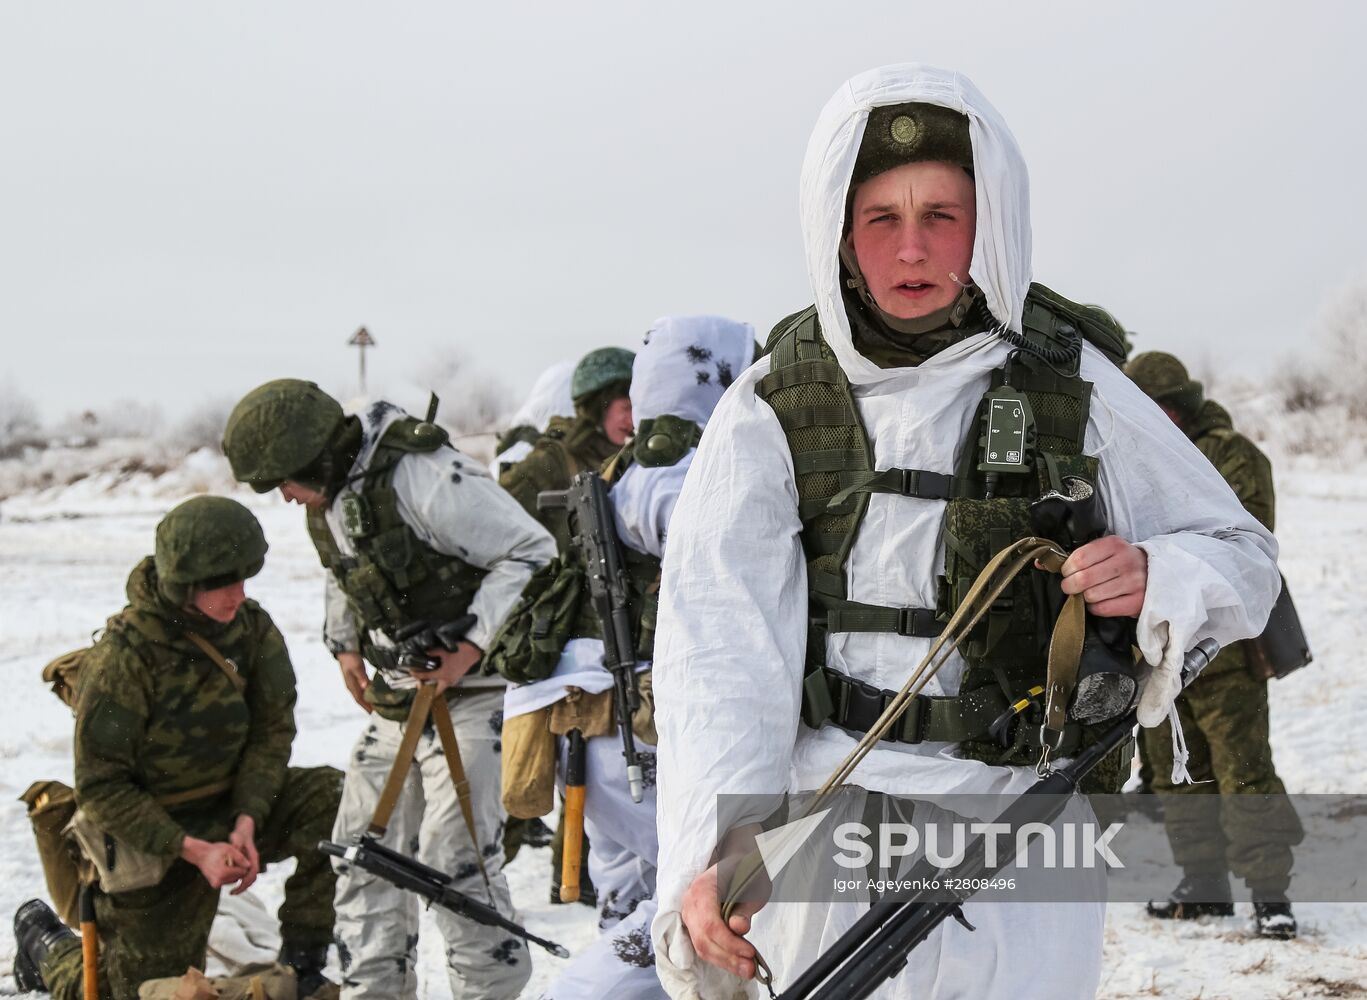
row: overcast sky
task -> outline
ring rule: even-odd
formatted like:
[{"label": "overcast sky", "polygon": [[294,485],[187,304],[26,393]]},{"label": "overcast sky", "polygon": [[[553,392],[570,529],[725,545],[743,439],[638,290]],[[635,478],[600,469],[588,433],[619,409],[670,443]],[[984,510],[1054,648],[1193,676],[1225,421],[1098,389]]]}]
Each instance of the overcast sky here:
[{"label": "overcast sky", "polygon": [[342,394],[354,389],[356,356],[345,340],[364,322],[380,344],[370,357],[372,384],[398,391],[439,353],[459,349],[521,393],[544,365],[608,342],[632,346],[658,314],[715,311],[767,328],[808,301],[796,206],[798,172],[809,131],[824,100],[851,74],[882,63],[919,60],[965,71],[1005,115],[1031,166],[1036,278],[1075,298],[1102,303],[1139,334],[1141,348],[1167,348],[1257,374],[1303,346],[1324,303],[1367,269],[1366,5],[1359,3],[933,3],[786,2],[586,3],[47,3],[7,0],[0,7],[0,392],[9,380],[40,402],[45,418],[130,397],[159,401],[169,415],[281,375],[309,377]]}]

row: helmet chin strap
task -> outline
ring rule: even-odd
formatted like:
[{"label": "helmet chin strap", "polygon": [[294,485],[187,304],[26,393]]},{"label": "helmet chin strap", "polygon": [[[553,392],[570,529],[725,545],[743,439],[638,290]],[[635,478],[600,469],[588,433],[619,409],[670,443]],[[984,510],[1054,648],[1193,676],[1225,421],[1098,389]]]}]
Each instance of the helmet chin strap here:
[{"label": "helmet chin strap", "polygon": [[948,305],[925,316],[907,319],[894,316],[881,308],[877,303],[869,290],[848,237],[840,242],[838,254],[849,275],[845,280],[847,287],[854,291],[875,317],[892,332],[904,335],[920,335],[951,325],[957,328],[962,325],[979,293],[976,285],[963,283],[953,272],[949,276],[961,289],[959,295]]}]

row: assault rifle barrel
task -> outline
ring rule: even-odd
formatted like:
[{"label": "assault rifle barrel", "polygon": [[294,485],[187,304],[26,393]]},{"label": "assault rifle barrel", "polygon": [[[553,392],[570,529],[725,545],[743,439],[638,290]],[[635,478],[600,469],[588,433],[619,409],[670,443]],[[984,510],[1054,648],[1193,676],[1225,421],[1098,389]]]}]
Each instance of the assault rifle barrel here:
[{"label": "assault rifle barrel", "polygon": [[558,958],[569,958],[569,952],[563,946],[533,934],[525,928],[503,916],[497,909],[451,887],[451,876],[398,853],[365,836],[349,846],[329,841],[321,841],[317,847],[322,853],[342,859],[402,889],[413,892],[428,901],[458,915],[487,926],[498,927],[543,948]]},{"label": "assault rifle barrel", "polygon": [[[927,900],[923,890],[905,899],[881,899],[783,993],[777,1000],[864,1000],[904,967],[911,951],[929,936],[939,925],[952,916],[971,927],[964,918],[960,904],[974,894],[966,890],[951,900]],[[1051,823],[1065,809],[1067,796],[1076,790],[1078,782],[1109,753],[1130,737],[1137,720],[1133,709],[1107,729],[1098,741],[1079,752],[1068,764],[1058,768],[1025,791],[994,822],[1009,824],[1014,831],[1027,823]],[[985,864],[985,837],[981,836],[968,844],[966,857],[968,884],[1002,870],[1015,861],[1015,856],[1003,857],[995,867]],[[1214,639],[1204,639],[1185,655],[1182,673],[1183,687],[1191,683],[1220,650]]]}]

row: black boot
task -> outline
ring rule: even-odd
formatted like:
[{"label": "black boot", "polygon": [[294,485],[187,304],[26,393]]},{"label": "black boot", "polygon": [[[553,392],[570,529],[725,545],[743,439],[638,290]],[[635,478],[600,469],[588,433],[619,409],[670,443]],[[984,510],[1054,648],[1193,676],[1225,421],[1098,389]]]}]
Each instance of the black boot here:
[{"label": "black boot", "polygon": [[1167,901],[1160,903],[1149,901],[1146,908],[1148,914],[1158,919],[1188,920],[1204,916],[1233,916],[1234,908],[1227,873],[1214,874],[1185,875]]},{"label": "black boot", "polygon": [[19,992],[29,992],[46,988],[40,974],[41,964],[53,946],[65,939],[78,937],[43,900],[33,899],[23,904],[15,913],[14,924],[16,951],[14,962],[14,973]]},{"label": "black boot", "polygon": [[544,848],[550,846],[554,837],[554,833],[540,818],[534,818],[525,822],[522,837],[522,843],[526,846],[532,848]]},{"label": "black boot", "polygon": [[305,944],[284,940],[278,959],[280,964],[289,966],[295,971],[297,984],[297,994],[300,1000],[306,1000],[328,982],[322,971],[327,963],[329,944]]},{"label": "black boot", "polygon": [[1272,939],[1287,940],[1296,938],[1298,928],[1288,899],[1282,893],[1274,896],[1255,896],[1253,901],[1255,926],[1258,936]]}]

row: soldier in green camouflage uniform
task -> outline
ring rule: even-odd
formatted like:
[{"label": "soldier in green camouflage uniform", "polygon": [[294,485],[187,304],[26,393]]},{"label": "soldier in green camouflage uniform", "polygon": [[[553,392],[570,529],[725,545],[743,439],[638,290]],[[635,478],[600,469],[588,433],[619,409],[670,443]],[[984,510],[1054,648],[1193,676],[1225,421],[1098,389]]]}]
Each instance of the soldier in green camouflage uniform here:
[{"label": "soldier in green camouflage uniform", "polygon": [[[571,543],[564,513],[537,510],[536,499],[539,492],[567,489],[576,474],[587,469],[596,469],[620,450],[632,432],[629,391],[634,353],[623,348],[607,347],[588,352],[576,366],[570,385],[576,413],[574,418],[552,417],[545,432],[535,441],[531,452],[501,475],[498,482],[555,537],[558,552],[563,554]],[[558,903],[564,824],[562,818],[553,840],[551,903]],[[511,862],[521,844],[524,828],[534,821],[509,820],[505,841],[506,858]],[[581,898],[588,906],[597,904],[586,861],[581,870]],[[587,842],[582,857],[588,858]]]},{"label": "soldier in green camouflage uniform", "polygon": [[[81,808],[108,833],[141,851],[178,858],[160,883],[149,888],[94,897],[101,951],[101,998],[135,998],[143,980],[183,974],[188,966],[203,967],[221,885],[247,888],[266,864],[296,858],[281,907],[282,957],[316,988],[332,936],[335,875],[316,844],[329,835],[339,803],[342,773],[331,767],[288,768],[295,727],[295,678],[283,638],[264,609],[243,594],[243,580],[260,571],[267,546],[259,525],[247,508],[227,498],[201,496],[172,510],[157,527],[155,555],[138,563],[127,582],[128,606],[113,618],[81,666],[74,745],[76,798]],[[47,988],[58,1000],[74,1000],[83,994],[80,940],[67,935],[35,963]],[[241,687],[190,636],[196,634],[236,667]],[[159,800],[177,795],[192,801],[164,807]]]},{"label": "soldier in green camouflage uniform", "polygon": [[[1167,795],[1165,816],[1171,848],[1186,876],[1167,902],[1148,905],[1150,914],[1163,920],[1233,914],[1228,877],[1230,871],[1247,881],[1255,900],[1260,934],[1276,937],[1294,937],[1295,927],[1286,898],[1292,864],[1291,846],[1299,842],[1303,831],[1274,767],[1269,739],[1267,682],[1250,671],[1244,642],[1227,647],[1177,700],[1178,715],[1190,756],[1187,766],[1195,783],[1173,784],[1172,724],[1142,731],[1144,757],[1153,770],[1152,790]],[[1248,512],[1270,531],[1274,529],[1274,487],[1270,462],[1254,443],[1234,429],[1228,412],[1214,400],[1206,399],[1200,382],[1192,380],[1177,357],[1161,352],[1145,352],[1127,364],[1126,373],[1157,402],[1223,476]],[[1267,796],[1224,800],[1217,812],[1201,796]]]},{"label": "soldier in green camouflage uniform", "polygon": [[553,417],[544,433],[537,439],[530,453],[500,476],[499,483],[556,538],[558,552],[563,553],[570,542],[564,516],[536,510],[536,496],[542,491],[566,489],[577,472],[597,468],[624,446],[632,431],[629,391],[634,352],[621,348],[609,347],[588,352],[577,365],[570,385],[576,412],[573,418]]}]

